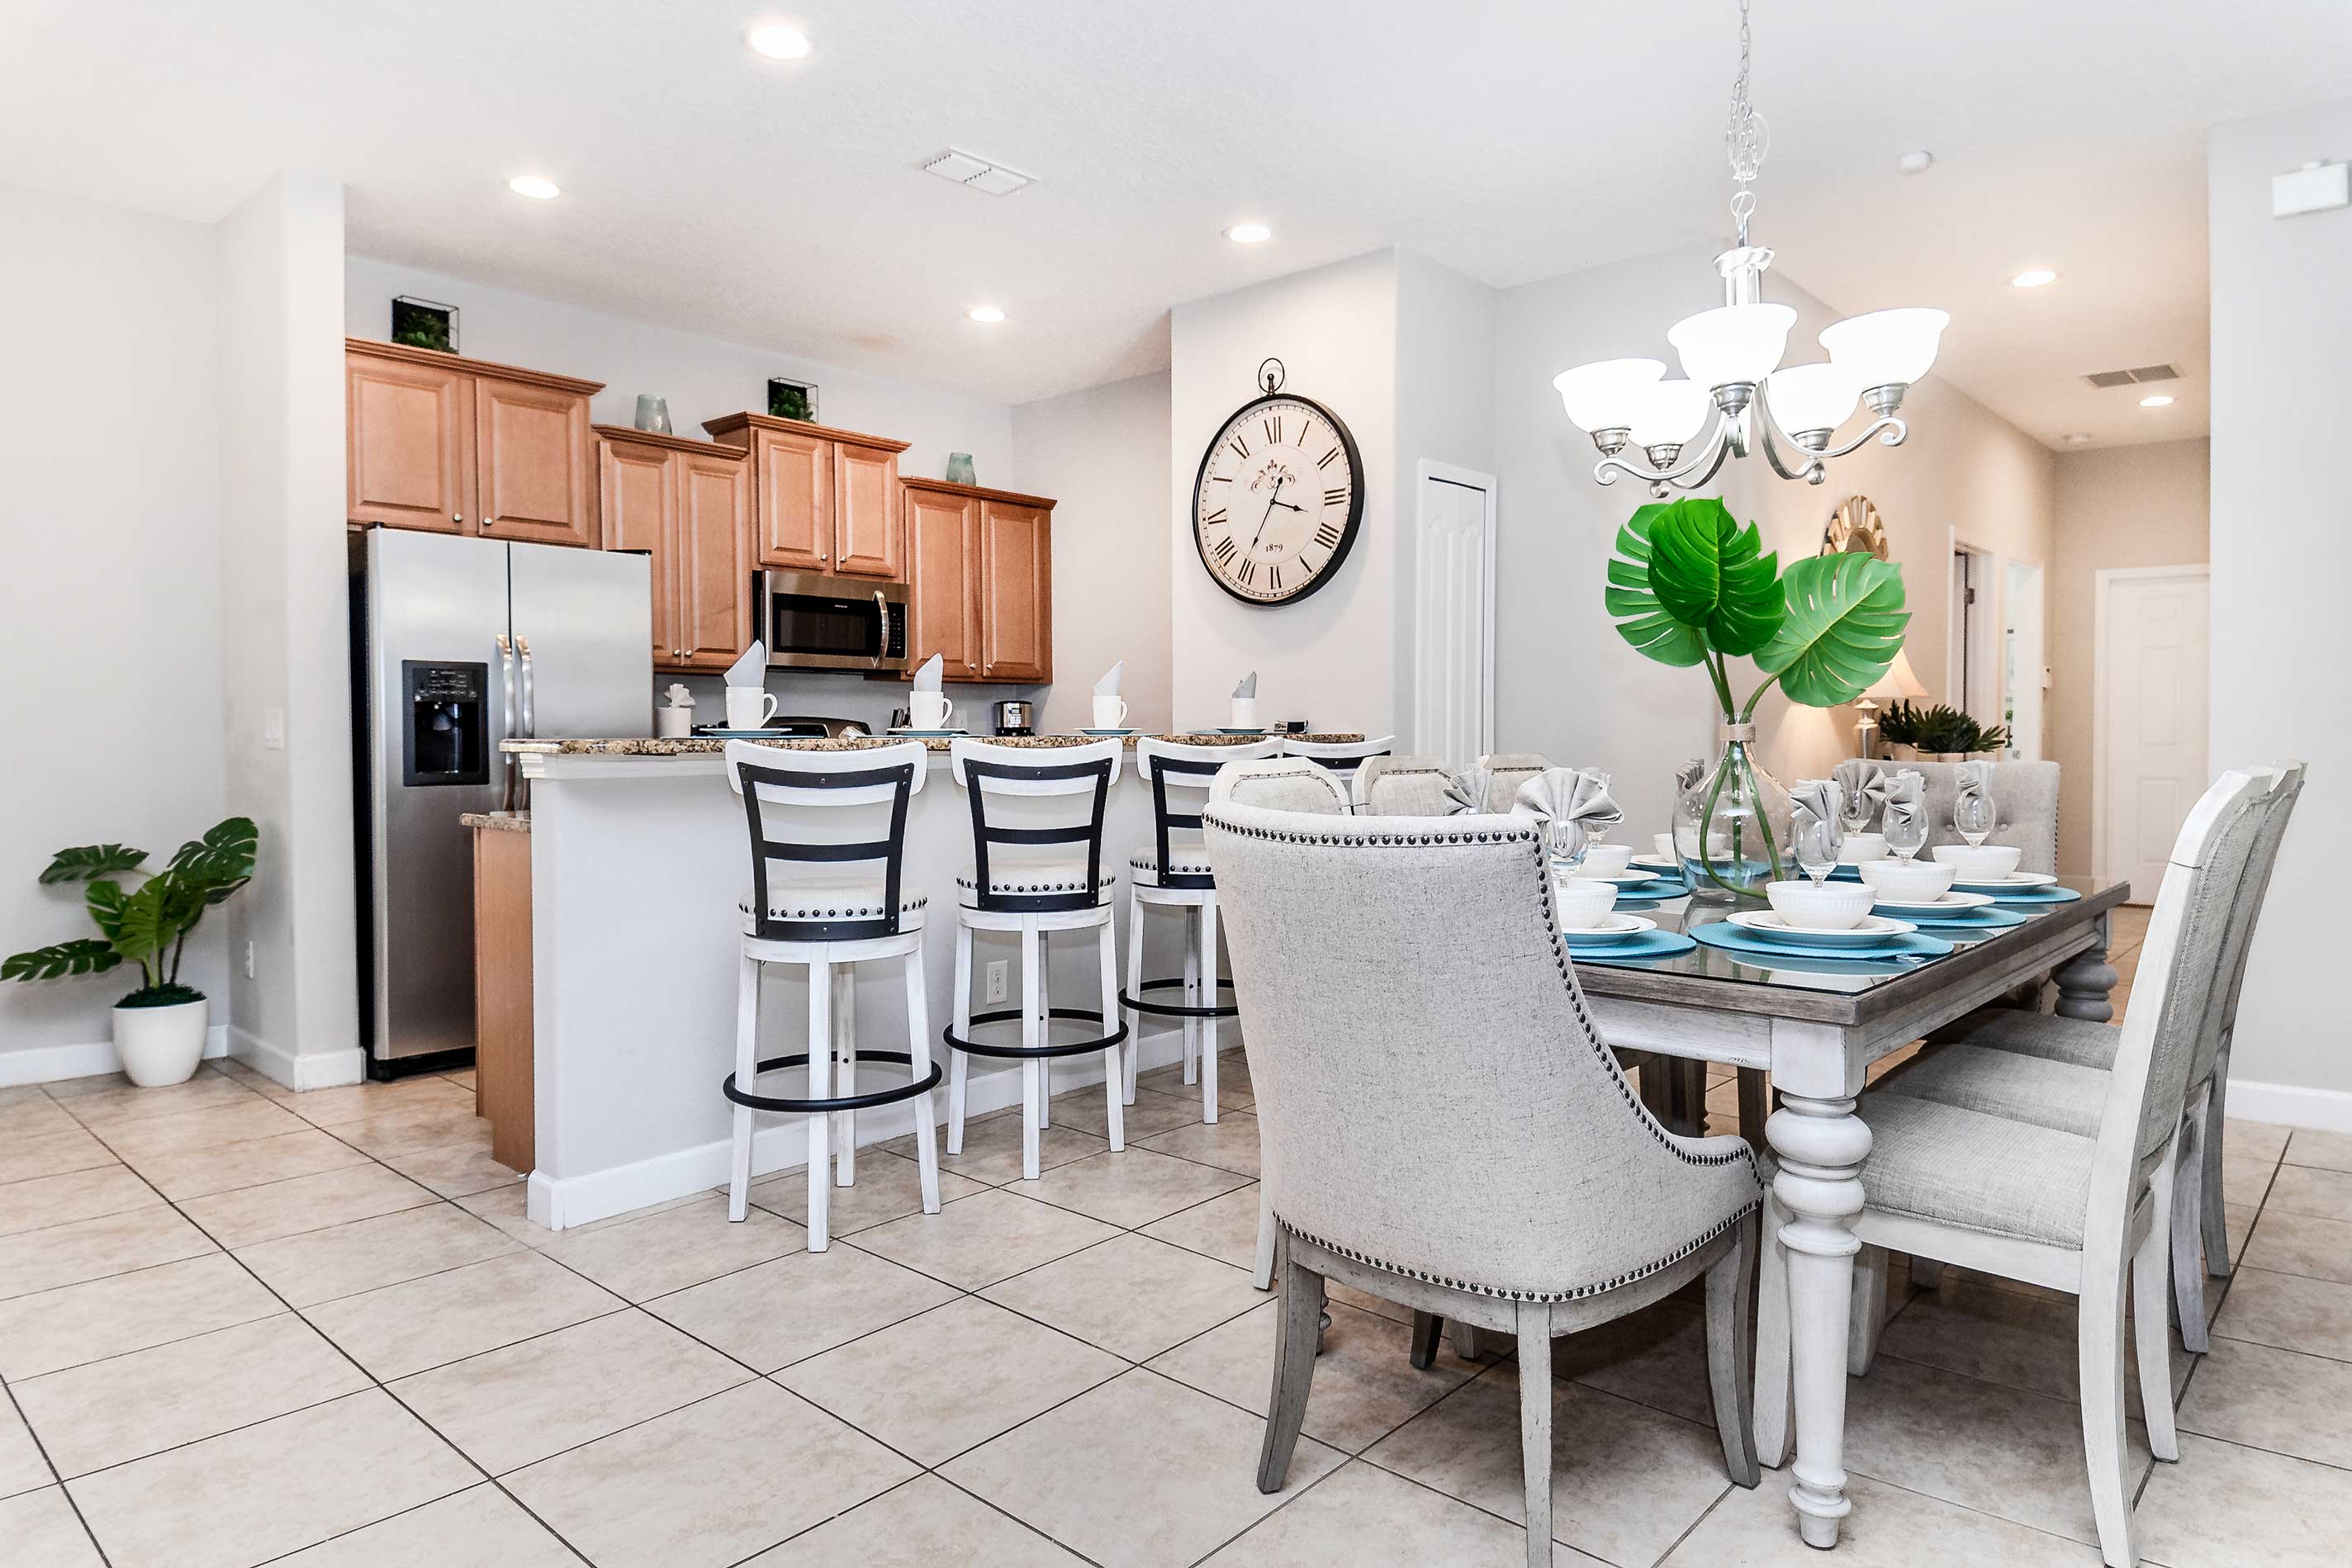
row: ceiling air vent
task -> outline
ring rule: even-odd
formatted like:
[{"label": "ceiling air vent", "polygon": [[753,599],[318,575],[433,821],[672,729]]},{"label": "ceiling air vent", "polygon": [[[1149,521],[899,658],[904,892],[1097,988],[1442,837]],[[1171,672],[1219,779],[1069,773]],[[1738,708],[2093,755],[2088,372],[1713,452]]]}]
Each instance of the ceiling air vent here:
[{"label": "ceiling air vent", "polygon": [[2084,378],[2095,388],[2110,388],[2141,383],[2167,382],[2179,379],[2179,373],[2175,366],[2167,364],[2090,373]]},{"label": "ceiling air vent", "polygon": [[981,193],[998,196],[1012,193],[1033,183],[1034,178],[964,151],[950,148],[920,163],[923,170]]}]

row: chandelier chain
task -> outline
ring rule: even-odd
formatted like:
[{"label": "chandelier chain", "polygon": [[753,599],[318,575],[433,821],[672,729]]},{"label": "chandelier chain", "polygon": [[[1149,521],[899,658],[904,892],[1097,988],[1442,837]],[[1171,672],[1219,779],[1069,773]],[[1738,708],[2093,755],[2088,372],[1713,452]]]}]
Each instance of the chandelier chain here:
[{"label": "chandelier chain", "polygon": [[1751,57],[1750,0],[1740,0],[1739,57],[1726,136],[1727,153],[1737,189],[1729,204],[1740,247],[1749,244],[1749,221],[1757,203],[1752,185],[1757,179],[1769,145],[1769,127],[1763,116],[1754,109],[1749,93]]}]

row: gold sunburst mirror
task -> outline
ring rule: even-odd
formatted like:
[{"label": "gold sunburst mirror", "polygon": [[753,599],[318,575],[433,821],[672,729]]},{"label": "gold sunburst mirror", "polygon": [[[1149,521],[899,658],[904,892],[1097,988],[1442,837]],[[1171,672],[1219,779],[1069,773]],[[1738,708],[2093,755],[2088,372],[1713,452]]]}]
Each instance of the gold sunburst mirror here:
[{"label": "gold sunburst mirror", "polygon": [[1864,553],[1884,560],[1889,559],[1889,549],[1881,515],[1866,497],[1858,495],[1851,497],[1839,506],[1826,528],[1820,554]]}]

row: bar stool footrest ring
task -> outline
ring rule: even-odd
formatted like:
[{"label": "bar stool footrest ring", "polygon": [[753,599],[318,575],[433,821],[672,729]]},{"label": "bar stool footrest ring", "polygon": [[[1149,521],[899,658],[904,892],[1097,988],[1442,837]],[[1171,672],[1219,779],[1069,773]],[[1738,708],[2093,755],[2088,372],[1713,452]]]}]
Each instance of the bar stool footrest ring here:
[{"label": "bar stool footrest ring", "polygon": [[[824,1099],[791,1098],[763,1095],[739,1088],[735,1073],[728,1074],[721,1090],[729,1101],[753,1110],[782,1113],[817,1113],[866,1109],[908,1101],[940,1085],[943,1072],[937,1061],[929,1061],[929,1074],[924,1079],[861,1094],[841,1095]],[[760,1060],[757,1064],[758,1073],[811,1065],[807,1052]],[[859,1051],[857,1057],[858,1065],[874,1062],[904,1064],[911,1071],[914,1061],[908,1052]]]},{"label": "bar stool footrest ring", "polygon": [[[1238,1006],[1226,1004],[1196,1007],[1143,1000],[1123,989],[1118,998],[1121,1007],[1153,1016],[1186,1018],[1230,1018],[1238,1016]],[[1180,977],[1148,981],[1134,988],[1137,993],[1182,987],[1186,982]],[[1213,989],[1231,992],[1231,981],[1213,982]]]},{"label": "bar stool footrest ring", "polygon": [[[1034,1048],[978,1041],[955,1035],[952,1025],[941,1030],[941,1038],[951,1049],[983,1057],[1012,1060],[1055,1059],[1097,1052],[1119,1045],[1129,1038],[1129,1029],[1122,1020],[1114,1031],[1092,1040],[1044,1044]],[[1083,1020],[1099,1025],[1105,1020],[1100,1010],[1055,1007],[1048,1009],[1049,1018]],[[1023,1015],[1020,1009],[1004,1009],[972,1015],[968,1023],[972,1026],[1020,1020]]]}]

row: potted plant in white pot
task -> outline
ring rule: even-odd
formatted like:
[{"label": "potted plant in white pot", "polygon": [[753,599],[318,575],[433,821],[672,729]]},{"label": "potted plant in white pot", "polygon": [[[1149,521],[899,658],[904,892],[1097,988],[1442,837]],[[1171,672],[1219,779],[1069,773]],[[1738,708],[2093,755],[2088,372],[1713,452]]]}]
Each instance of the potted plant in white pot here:
[{"label": "potted plant in white pot", "polygon": [[[127,1077],[142,1087],[183,1082],[194,1073],[201,1059],[209,1019],[205,995],[178,981],[184,945],[206,909],[226,900],[250,881],[257,848],[257,830],[251,820],[234,816],[178,850],[160,873],[142,869],[149,852],[115,843],[60,850],[38,877],[41,883],[85,883],[85,905],[101,936],[66,941],[11,956],[0,964],[0,980],[40,981],[107,971],[127,963],[137,964],[142,983],[113,1007],[114,1042]],[[121,879],[128,875],[145,879],[127,890]]]}]

